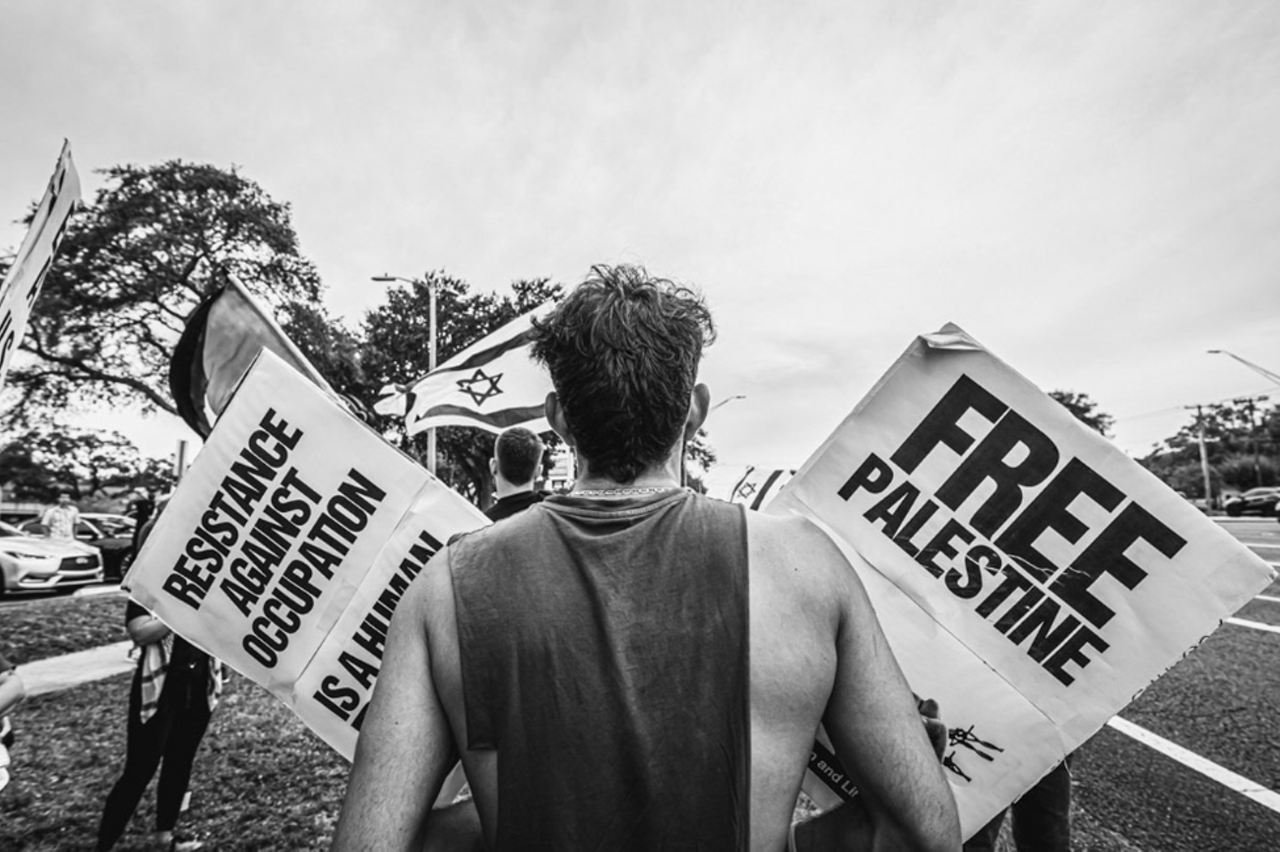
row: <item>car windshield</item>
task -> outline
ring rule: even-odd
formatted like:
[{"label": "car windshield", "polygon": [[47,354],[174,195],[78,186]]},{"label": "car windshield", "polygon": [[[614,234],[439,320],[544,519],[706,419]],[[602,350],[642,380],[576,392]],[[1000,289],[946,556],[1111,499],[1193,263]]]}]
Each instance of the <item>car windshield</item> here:
[{"label": "car windshield", "polygon": [[25,536],[28,535],[21,530],[7,523],[0,522],[0,537]]},{"label": "car windshield", "polygon": [[92,518],[92,522],[102,530],[104,534],[112,536],[122,534],[127,535],[131,533],[133,528],[133,524],[127,520],[123,520],[110,518]]}]

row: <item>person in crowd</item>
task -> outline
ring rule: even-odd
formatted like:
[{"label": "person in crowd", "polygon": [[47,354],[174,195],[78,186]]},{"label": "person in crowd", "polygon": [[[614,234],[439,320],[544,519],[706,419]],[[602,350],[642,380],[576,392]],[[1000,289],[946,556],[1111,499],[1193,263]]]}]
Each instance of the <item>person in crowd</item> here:
[{"label": "person in crowd", "polygon": [[153,493],[150,489],[138,489],[133,499],[128,506],[127,515],[134,520],[134,527],[132,537],[133,548],[135,555],[139,547],[141,532],[155,511],[155,499]]},{"label": "person in crowd", "polygon": [[1001,827],[1007,812],[1012,812],[1012,834],[1017,852],[1071,852],[1071,788],[1070,755],[1007,809],[999,814],[964,844],[964,852],[991,852],[996,849]]},{"label": "person in crowd", "polygon": [[502,432],[495,441],[493,457],[490,461],[490,469],[495,481],[496,502],[483,512],[491,521],[496,521],[512,516],[545,499],[549,492],[535,489],[535,482],[541,470],[545,446],[536,434],[524,427],[513,427]]},{"label": "person in crowd", "polygon": [[[534,331],[533,356],[548,367],[555,389],[545,401],[549,422],[577,455],[580,473],[570,494],[552,495],[517,516],[455,539],[431,561],[401,601],[390,630],[378,685],[359,740],[333,847],[343,851],[445,848],[654,850],[960,849],[957,809],[912,697],[858,577],[831,539],[805,518],[759,515],[681,487],[682,450],[708,413],[709,391],[695,380],[703,347],[714,335],[710,314],[696,292],[633,267],[597,267]],[[820,721],[861,795],[816,819],[792,826],[793,808]],[[430,812],[443,778],[460,755],[475,802]]]},{"label": "person in crowd", "polygon": [[[203,845],[198,841],[176,837],[175,828],[186,795],[197,751],[222,689],[222,664],[188,643],[132,599],[126,603],[126,630],[141,651],[130,688],[127,722],[126,756],[123,771],[108,794],[98,832],[97,850],[111,850],[130,821],[146,788],[159,767],[155,844],[173,850],[196,850]],[[154,518],[140,536],[144,542],[154,523]]]},{"label": "person in crowd", "polygon": [[0,789],[4,788],[9,780],[8,766],[10,761],[8,750],[14,740],[8,713],[25,698],[26,693],[23,681],[6,657],[0,652]]},{"label": "person in crowd", "polygon": [[0,652],[0,716],[5,716],[25,698],[26,694],[24,684],[14,667],[4,655]]},{"label": "person in crowd", "polygon": [[61,540],[75,540],[75,529],[80,520],[78,508],[71,502],[70,494],[63,492],[58,495],[56,504],[45,511],[42,517],[41,522],[50,538]]}]

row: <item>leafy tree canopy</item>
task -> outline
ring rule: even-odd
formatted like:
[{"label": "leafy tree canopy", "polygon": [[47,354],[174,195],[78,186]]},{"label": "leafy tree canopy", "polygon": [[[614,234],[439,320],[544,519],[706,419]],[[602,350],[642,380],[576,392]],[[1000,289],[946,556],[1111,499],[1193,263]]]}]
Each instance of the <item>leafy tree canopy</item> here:
[{"label": "leafy tree canopy", "polygon": [[1114,418],[1106,413],[1099,411],[1096,402],[1089,398],[1088,394],[1065,390],[1051,390],[1048,395],[1061,404],[1078,420],[1090,428],[1105,436],[1109,435],[1110,429],[1114,422]]},{"label": "leafy tree canopy", "polygon": [[7,493],[15,499],[48,502],[64,491],[78,497],[98,494],[104,490],[143,487],[159,490],[169,487],[173,482],[171,467],[164,460],[143,458],[135,445],[118,432],[65,426],[56,426],[48,429],[35,428],[26,430],[0,450],[0,483],[4,483]]},{"label": "leafy tree canopy", "polygon": [[20,401],[7,414],[11,422],[31,422],[35,413],[84,401],[140,404],[144,410],[175,411],[166,389],[167,364],[184,322],[221,268],[233,273],[269,305],[317,304],[322,287],[313,265],[300,255],[288,205],[272,199],[259,185],[232,170],[175,160],[147,167],[125,165],[102,170],[107,182],[73,218],[47,277],[21,348],[35,357],[11,371],[7,384],[21,392]]},{"label": "leafy tree canopy", "polygon": [[1280,405],[1267,406],[1265,398],[1245,398],[1203,406],[1188,412],[1188,421],[1158,449],[1139,461],[1171,486],[1195,497],[1204,497],[1203,470],[1200,460],[1200,432],[1203,427],[1205,454],[1210,470],[1211,485],[1216,495],[1221,489],[1242,490],[1259,485],[1280,484],[1280,460],[1277,455],[1280,444]]}]

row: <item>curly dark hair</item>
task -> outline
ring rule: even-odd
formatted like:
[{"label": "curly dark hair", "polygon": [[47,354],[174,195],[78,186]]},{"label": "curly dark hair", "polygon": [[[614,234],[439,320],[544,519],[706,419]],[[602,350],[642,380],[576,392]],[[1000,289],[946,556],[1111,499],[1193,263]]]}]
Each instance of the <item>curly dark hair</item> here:
[{"label": "curly dark hair", "polygon": [[548,368],[564,415],[579,452],[594,471],[621,483],[631,483],[643,470],[663,461],[682,433],[703,348],[714,341],[716,329],[701,295],[688,287],[650,276],[641,266],[599,266],[543,320],[534,322],[532,356]]}]

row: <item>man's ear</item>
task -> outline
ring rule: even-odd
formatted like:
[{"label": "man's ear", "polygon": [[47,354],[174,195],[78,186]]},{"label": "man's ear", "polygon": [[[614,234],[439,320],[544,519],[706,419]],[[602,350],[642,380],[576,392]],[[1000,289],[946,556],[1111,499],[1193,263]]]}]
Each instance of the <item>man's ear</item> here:
[{"label": "man's ear", "polygon": [[710,391],[706,385],[699,383],[693,388],[689,410],[684,430],[684,438],[687,442],[692,439],[704,422],[708,414],[710,401]]},{"label": "man's ear", "polygon": [[544,412],[547,419],[552,428],[571,449],[575,446],[574,440],[570,432],[556,393],[552,391],[547,394],[544,403]]},{"label": "man's ear", "polygon": [[492,478],[496,480],[497,476],[497,464],[495,458],[491,458],[488,463],[489,470]]}]

